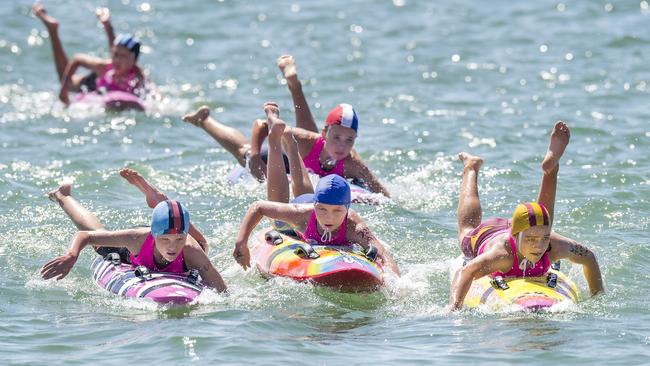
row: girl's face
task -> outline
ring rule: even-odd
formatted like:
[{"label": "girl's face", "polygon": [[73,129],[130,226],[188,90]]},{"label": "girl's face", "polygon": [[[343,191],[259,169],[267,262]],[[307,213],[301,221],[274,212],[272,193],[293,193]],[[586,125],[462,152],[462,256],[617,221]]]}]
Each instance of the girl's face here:
[{"label": "girl's face", "polygon": [[314,204],[316,219],[320,227],[327,231],[332,232],[338,229],[344,223],[345,217],[347,213],[347,209],[345,205],[333,205],[321,203],[316,203]]},{"label": "girl's face", "polygon": [[155,237],[155,247],[156,249],[166,261],[171,262],[177,258],[182,251],[185,244],[187,238],[187,234],[163,234]]},{"label": "girl's face", "polygon": [[344,127],[340,125],[331,125],[325,129],[324,133],[325,143],[325,148],[330,157],[338,161],[346,158],[350,153],[355,141],[357,133],[352,128]]},{"label": "girl's face", "polygon": [[117,45],[112,47],[112,58],[113,68],[118,76],[123,76],[127,75],[128,71],[134,66],[136,62],[136,58],[134,53],[130,51],[125,47]]},{"label": "girl's face", "polygon": [[522,231],[518,236],[518,247],[521,254],[523,256],[532,263],[537,263],[548,249],[550,244],[550,240],[551,226],[535,226]]}]

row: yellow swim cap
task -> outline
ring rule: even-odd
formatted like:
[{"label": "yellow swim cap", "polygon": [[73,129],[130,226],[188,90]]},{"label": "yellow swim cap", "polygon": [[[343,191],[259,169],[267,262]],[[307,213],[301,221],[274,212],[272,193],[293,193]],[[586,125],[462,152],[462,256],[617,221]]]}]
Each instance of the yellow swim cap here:
[{"label": "yellow swim cap", "polygon": [[546,226],[550,225],[550,221],[549,214],[545,207],[541,204],[533,202],[523,203],[518,205],[513,214],[512,219],[511,235],[514,236],[523,231],[531,227],[540,226]]}]

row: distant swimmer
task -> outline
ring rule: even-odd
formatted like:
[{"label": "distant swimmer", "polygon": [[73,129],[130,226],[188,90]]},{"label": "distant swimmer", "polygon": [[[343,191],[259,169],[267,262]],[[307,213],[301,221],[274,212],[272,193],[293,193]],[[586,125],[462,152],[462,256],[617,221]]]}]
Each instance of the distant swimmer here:
[{"label": "distant swimmer", "polygon": [[[247,242],[253,230],[264,216],[285,223],[293,229],[301,239],[308,243],[324,245],[351,245],[355,243],[366,249],[372,245],[378,250],[378,261],[398,275],[399,269],[393,258],[357,213],[350,209],[351,193],[349,182],[337,175],[331,174],[321,178],[314,189],[306,176],[306,171],[297,151],[297,147],[290,132],[285,133],[286,123],[279,118],[279,109],[275,103],[265,103],[264,108],[270,128],[269,139],[269,176],[267,181],[268,193],[268,200],[255,202],[249,209],[242,220],[233,255],[238,263],[245,268],[250,267],[250,254]],[[286,174],[278,166],[282,164],[281,143],[285,146],[290,161],[293,193],[297,197],[289,204],[289,184]]]},{"label": "distant swimmer", "polygon": [[460,309],[473,281],[484,276],[521,277],[541,276],[548,272],[551,264],[561,259],[566,259],[583,266],[583,271],[592,295],[603,291],[603,283],[599,266],[595,255],[591,250],[573,240],[558,234],[552,230],[559,162],[570,139],[570,129],[563,121],[557,121],[551,134],[549,146],[542,164],[543,175],[540,190],[536,202],[521,203],[516,208],[511,219],[491,218],[482,222],[482,211],[478,191],[478,173],[483,161],[480,157],[462,153],[458,155],[464,166],[458,208],[458,237],[462,252],[468,261],[453,277],[450,292],[450,305],[452,310]]},{"label": "distant swimmer", "polygon": [[[124,99],[124,105],[117,107],[121,109],[129,107],[143,109],[136,99],[128,98],[129,95],[142,97],[145,90],[145,77],[143,72],[137,64],[138,57],[140,53],[141,43],[133,36],[129,34],[120,34],[115,38],[110,20],[110,14],[107,8],[97,9],[96,14],[106,31],[111,51],[111,59],[104,59],[85,54],[76,54],[70,61],[64,50],[58,34],[59,21],[50,15],[41,3],[35,3],[32,8],[34,15],[40,19],[47,28],[51,41],[56,69],[61,85],[59,99],[66,105],[70,104],[69,91],[85,93],[95,93],[106,95],[115,91],[115,95],[126,95],[126,97],[115,97],[115,99]],[[74,74],[80,66],[88,69],[92,72],[85,76]]]},{"label": "distant swimmer", "polygon": [[[370,170],[353,148],[359,127],[359,118],[351,104],[342,103],[332,109],[326,118],[324,127],[318,132],[301,89],[292,89],[292,97],[296,106],[296,120],[297,128],[293,128],[292,132],[297,142],[299,153],[308,171],[321,177],[334,173],[347,179],[359,181],[371,191],[389,197],[389,191]],[[203,106],[193,113],[185,116],[183,120],[203,129],[238,160],[240,166],[249,167],[250,173],[262,182],[267,176],[266,162],[267,152],[262,149],[262,144],[269,132],[267,120],[257,120],[253,123],[252,134],[250,141],[237,129],[227,126],[210,117],[209,107]],[[288,79],[297,80],[295,64],[290,55],[278,58],[278,65]],[[288,174],[288,159],[285,159],[286,170]]]},{"label": "distant swimmer", "polygon": [[226,286],[221,276],[211,262],[202,246],[206,244],[205,239],[191,223],[188,211],[179,201],[169,199],[159,191],[149,185],[137,172],[128,169],[121,172],[122,176],[141,190],[147,198],[148,204],[153,207],[150,227],[111,231],[106,230],[97,217],[77,201],[71,194],[71,187],[68,183],[49,193],[49,198],[58,203],[79,230],[73,237],[66,253],[47,262],[41,269],[41,276],[45,279],[55,278],[59,280],[65,277],[73,267],[82,249],[89,245],[94,246],[98,254],[103,255],[113,252],[119,253],[122,262],[137,266],[142,265],[153,271],[172,273],[185,273],[192,269],[198,270],[205,285],[221,292],[226,290]]}]

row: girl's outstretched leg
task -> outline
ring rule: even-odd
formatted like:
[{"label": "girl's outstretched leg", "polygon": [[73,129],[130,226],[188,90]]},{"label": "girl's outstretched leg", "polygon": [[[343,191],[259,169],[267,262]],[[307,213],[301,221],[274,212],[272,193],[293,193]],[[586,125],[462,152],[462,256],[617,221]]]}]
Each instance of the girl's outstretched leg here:
[{"label": "girl's outstretched leg", "polygon": [[81,205],[75,198],[71,196],[71,184],[63,184],[58,188],[48,193],[49,199],[59,204],[59,205],[73,222],[79,230],[88,231],[103,230],[104,226],[100,222],[97,216]]},{"label": "girl's outstretched leg", "polygon": [[43,5],[37,2],[32,6],[33,14],[43,22],[48,31],[52,47],[55,64],[59,79],[61,81],[64,75],[65,69],[68,64],[68,60],[59,37],[58,30],[59,23],[57,19],[49,15]]},{"label": "girl's outstretched leg", "polygon": [[550,136],[550,140],[548,149],[542,164],[543,175],[540,189],[537,201],[545,206],[550,216],[551,224],[554,220],[554,207],[556,195],[557,179],[559,168],[559,162],[570,140],[570,130],[564,121],[557,121]]},{"label": "girl's outstretched leg", "polygon": [[264,108],[269,124],[268,147],[267,174],[267,198],[269,201],[289,203],[289,184],[284,163],[282,152],[282,135],[287,124],[279,118],[279,110],[277,104],[273,103],[265,103]]},{"label": "girl's outstretched leg", "polygon": [[[150,208],[154,208],[159,203],[169,199],[166,195],[150,183],[135,170],[129,168],[120,169],[120,175],[128,182],[133,185],[145,195],[147,204]],[[196,240],[206,253],[208,252],[208,244],[207,240],[199,230],[190,221],[189,235]]]},{"label": "girl's outstretched leg", "polygon": [[129,168],[125,168],[120,170],[120,176],[124,178],[128,182],[134,186],[144,194],[148,207],[153,208],[159,203],[163,201],[168,200],[167,196],[151,184],[135,170]]},{"label": "girl's outstretched leg", "polygon": [[310,180],[308,172],[299,153],[297,142],[290,127],[287,127],[283,134],[282,144],[288,157],[291,177],[291,189],[295,198],[303,194],[314,192],[312,184]]},{"label": "girl's outstretched leg", "polygon": [[201,128],[206,132],[222,146],[235,157],[241,166],[246,166],[246,153],[250,148],[250,144],[244,135],[239,131],[231,127],[225,125],[213,119],[210,115],[210,110],[208,106],[203,106],[193,113],[185,115],[182,120]]},{"label": "girl's outstretched leg", "polygon": [[277,63],[278,66],[282,72],[292,97],[295,111],[296,127],[315,132],[320,133],[314,119],[302,90],[302,86],[297,76],[295,61],[291,55],[283,55],[278,58]]},{"label": "girl's outstretched leg", "polygon": [[478,173],[483,163],[482,158],[461,152],[458,157],[464,164],[463,176],[460,189],[458,209],[457,213],[458,221],[458,233],[459,243],[461,243],[466,234],[475,228],[481,223],[482,217],[482,211],[478,191]]}]

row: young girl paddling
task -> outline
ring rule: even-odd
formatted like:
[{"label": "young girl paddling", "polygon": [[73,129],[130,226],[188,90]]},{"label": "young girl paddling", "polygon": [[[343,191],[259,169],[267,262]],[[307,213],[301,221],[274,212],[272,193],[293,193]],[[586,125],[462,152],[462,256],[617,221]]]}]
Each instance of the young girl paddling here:
[{"label": "young girl paddling", "polygon": [[[315,123],[310,124],[303,122],[305,113],[311,115],[304,99],[301,88],[299,95],[294,96],[294,103],[301,103],[296,109],[297,128],[292,131],[305,166],[310,173],[322,176],[336,174],[348,179],[356,179],[362,181],[370,191],[390,197],[389,191],[376,177],[353,149],[357,136],[359,120],[355,111],[350,104],[341,104],[333,108],[327,116],[323,129],[319,132],[315,129]],[[262,148],[262,143],[269,132],[267,123],[263,120],[256,120],[253,124],[252,139],[248,139],[238,130],[217,121],[211,117],[209,107],[203,106],[193,113],[184,116],[183,120],[201,128],[233,155],[242,166],[248,167],[253,175],[260,180],[264,180],[268,173],[266,167],[266,153]],[[295,65],[290,58],[294,76],[288,76],[290,67],[286,55],[277,60],[286,77],[291,79],[295,78]]]},{"label": "young girl paddling", "polygon": [[453,310],[460,309],[473,280],[486,276],[520,277],[529,276],[542,276],[549,270],[551,263],[563,259],[567,259],[577,264],[581,264],[592,295],[603,291],[603,284],[597,259],[593,252],[584,246],[551,230],[554,210],[559,162],[569,141],[571,131],[564,122],[558,121],[551,134],[549,148],[542,164],[543,176],[540,191],[536,202],[523,203],[517,206],[511,219],[494,218],[481,222],[482,212],[478,192],[477,175],[483,162],[481,158],[464,153],[459,156],[464,165],[463,177],[458,208],[458,236],[462,252],[469,261],[455,273],[450,290],[450,305]]},{"label": "young girl paddling", "polygon": [[221,292],[226,290],[226,285],[218,272],[214,267],[199,243],[190,234],[190,215],[180,202],[172,200],[165,200],[156,204],[153,210],[150,228],[141,228],[113,231],[107,231],[94,214],[86,209],[72,197],[70,185],[63,185],[58,189],[50,193],[50,198],[58,203],[75,224],[80,231],[74,235],[67,253],[48,262],[41,268],[41,274],[44,279],[55,278],[59,280],[65,277],[75,264],[80,253],[87,245],[100,247],[98,251],[101,255],[108,248],[114,248],[118,251],[124,247],[128,252],[121,251],[121,257],[128,256],[128,262],[135,266],[142,265],[154,271],[177,273],[184,273],[192,269],[198,270],[205,285]]},{"label": "young girl paddling", "polygon": [[[97,10],[97,15],[103,25],[108,37],[111,50],[111,59],[103,59],[84,54],[77,54],[70,61],[64,50],[58,34],[58,21],[46,12],[43,4],[37,3],[33,5],[33,12],[45,25],[50,36],[56,69],[61,85],[59,99],[66,105],[70,104],[69,92],[93,92],[104,93],[108,91],[118,91],[136,95],[142,94],[145,80],[144,73],[137,65],[137,61],[140,51],[140,42],[131,35],[123,34],[115,38],[113,34],[113,29],[110,23],[108,9],[102,8]],[[76,70],[81,66],[93,72],[87,76],[75,75]]]},{"label": "young girl paddling", "polygon": [[[337,175],[328,175],[320,179],[312,194],[302,194],[312,186],[299,177],[304,176],[303,167],[296,166],[295,161],[298,156],[292,143],[290,133],[284,134],[286,123],[279,118],[279,111],[276,104],[266,103],[265,110],[270,127],[269,140],[269,158],[268,201],[259,201],[253,204],[243,218],[233,254],[238,263],[245,268],[250,267],[250,255],[247,243],[252,231],[263,217],[281,221],[291,226],[305,242],[316,244],[349,245],[356,243],[366,249],[370,244],[378,249],[378,260],[398,275],[399,270],[395,261],[357,213],[350,209],[351,196],[349,182]],[[278,170],[273,168],[281,161],[280,141],[283,137],[292,167],[292,184],[295,194],[299,195],[295,201],[311,204],[286,203],[289,197],[287,177],[283,171],[279,174],[272,174]],[[295,165],[297,170],[293,170]]]}]

